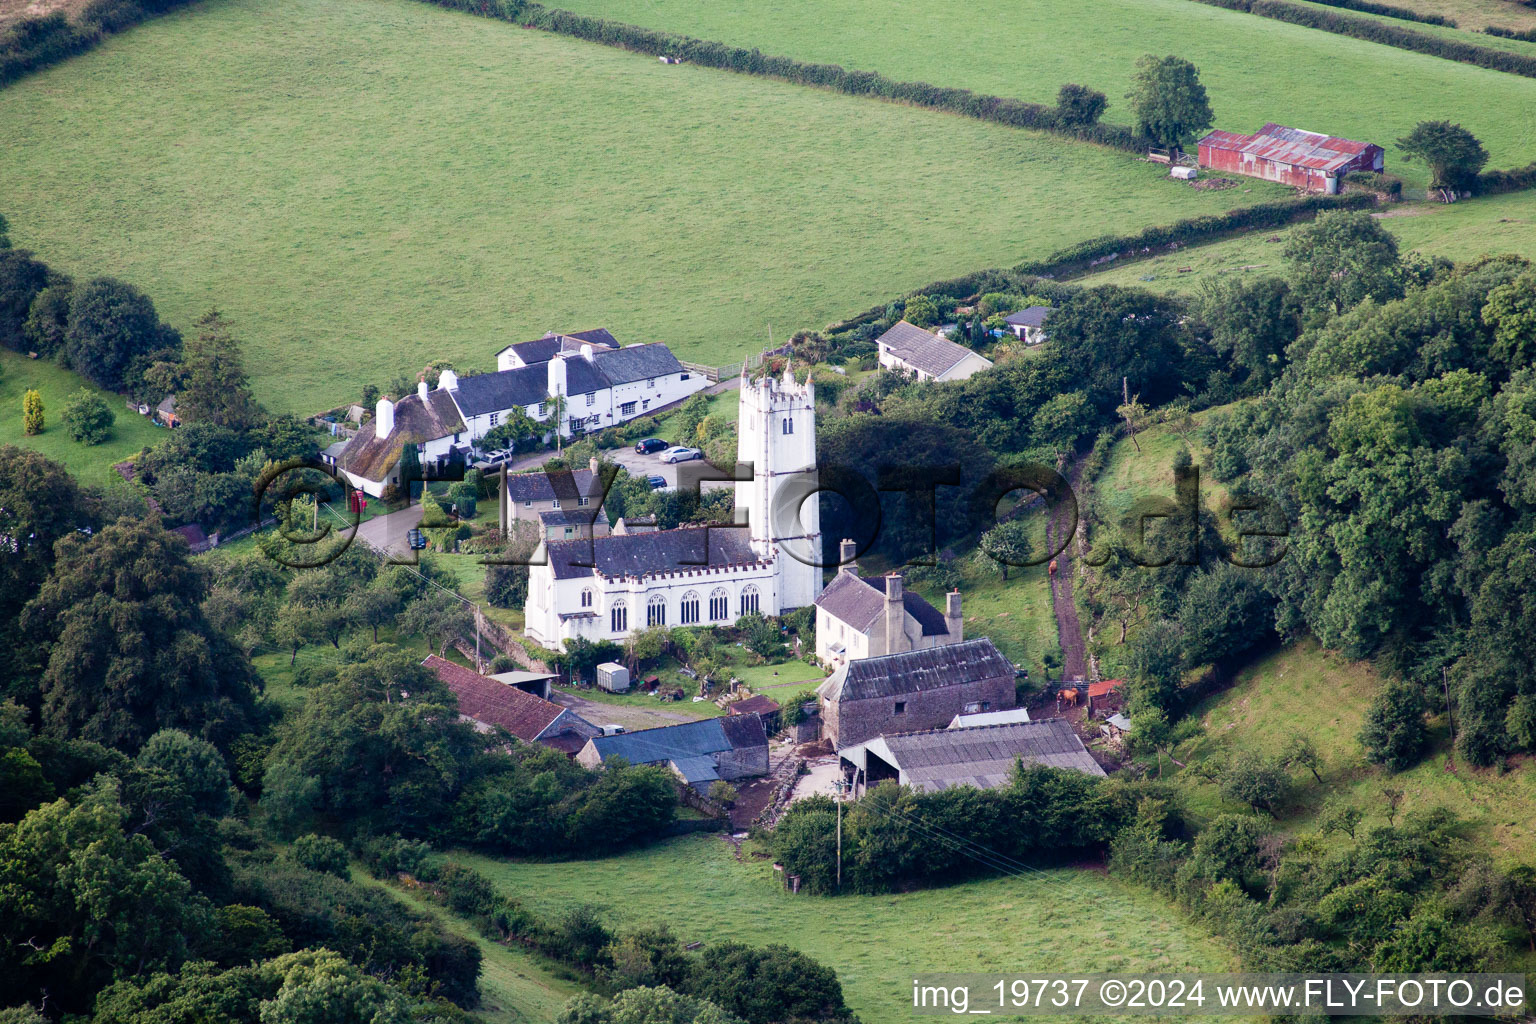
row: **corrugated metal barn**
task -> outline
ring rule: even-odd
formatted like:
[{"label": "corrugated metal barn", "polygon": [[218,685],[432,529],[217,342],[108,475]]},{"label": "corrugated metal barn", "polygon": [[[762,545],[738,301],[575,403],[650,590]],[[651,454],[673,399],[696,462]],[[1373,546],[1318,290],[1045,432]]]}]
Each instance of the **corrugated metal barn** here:
[{"label": "corrugated metal barn", "polygon": [[1198,141],[1198,160],[1200,167],[1263,178],[1315,192],[1337,194],[1343,174],[1356,170],[1380,172],[1384,166],[1384,151],[1378,146],[1269,123],[1252,135],[1213,130]]}]

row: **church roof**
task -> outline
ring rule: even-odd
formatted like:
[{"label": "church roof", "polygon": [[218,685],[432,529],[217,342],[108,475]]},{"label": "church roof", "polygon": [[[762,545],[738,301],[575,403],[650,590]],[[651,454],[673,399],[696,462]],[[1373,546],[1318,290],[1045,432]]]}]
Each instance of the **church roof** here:
[{"label": "church roof", "polygon": [[1015,674],[1015,667],[986,637],[954,644],[851,661],[844,664],[816,690],[819,695],[831,701],[844,701],[893,696],[973,683],[1001,677],[1011,680]]},{"label": "church roof", "polygon": [[745,529],[730,527],[695,527],[664,531],[564,541],[550,541],[547,545],[548,561],[555,579],[567,579],[591,576],[594,570],[608,577],[639,576],[760,562],[760,557],[752,550]]},{"label": "church roof", "polygon": [[[866,578],[844,570],[838,574],[816,599],[815,604],[832,615],[863,633],[867,633],[885,609],[885,582],[883,577]],[[904,611],[920,624],[923,636],[942,636],[949,632],[944,615],[921,596],[903,587]]]}]

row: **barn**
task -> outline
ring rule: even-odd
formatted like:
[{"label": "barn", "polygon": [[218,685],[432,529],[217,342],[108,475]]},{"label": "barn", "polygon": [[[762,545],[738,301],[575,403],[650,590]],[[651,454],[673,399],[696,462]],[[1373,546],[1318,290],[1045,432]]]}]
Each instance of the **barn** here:
[{"label": "barn", "polygon": [[1198,141],[1198,160],[1200,167],[1263,178],[1311,191],[1332,194],[1339,192],[1341,177],[1351,171],[1383,171],[1385,151],[1376,145],[1268,123],[1254,134],[1242,134],[1218,130],[1212,131]]}]

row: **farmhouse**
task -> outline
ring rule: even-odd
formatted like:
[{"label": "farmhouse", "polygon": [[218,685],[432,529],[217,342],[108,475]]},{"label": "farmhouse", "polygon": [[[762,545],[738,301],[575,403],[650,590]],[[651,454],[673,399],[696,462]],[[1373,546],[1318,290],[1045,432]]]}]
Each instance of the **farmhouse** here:
[{"label": "farmhouse", "polygon": [[435,655],[430,655],[422,662],[457,696],[461,716],[475,723],[477,729],[485,732],[499,726],[527,744],[538,743],[574,756],[589,739],[600,734],[601,730],[566,708],[528,692],[518,685],[487,677]]},{"label": "farmhouse", "polygon": [[[821,588],[821,571],[814,563],[820,540],[816,503],[794,500],[816,491],[814,393],[809,379],[800,384],[788,368],[782,378],[741,379],[738,460],[753,465],[753,479],[736,482],[736,511],[746,515],[746,527],[704,526],[649,532],[626,531],[605,537],[547,541],[541,563],[531,565],[525,634],[546,647],[560,650],[570,638],[622,641],[636,631],[654,626],[727,625],[752,612],[771,616],[813,603]],[[785,507],[799,509],[799,515],[784,515]]]},{"label": "farmhouse", "polygon": [[676,725],[606,736],[596,736],[589,740],[577,756],[578,763],[595,769],[610,758],[621,757],[631,764],[665,764],[685,783],[704,792],[716,779],[729,781],[766,775],[769,769],[768,742],[762,721],[756,713],[737,716],[708,719]]},{"label": "farmhouse", "polygon": [[1048,719],[1044,721],[922,731],[880,736],[838,751],[842,762],[862,775],[868,786],[890,779],[926,792],[967,785],[987,790],[1008,785],[1015,763],[1036,764],[1079,771],[1096,777],[1105,775],[1066,719]]},{"label": "farmhouse", "polygon": [[499,521],[501,530],[510,531],[518,520],[541,523],[545,527],[544,516],[549,513],[576,513],[573,522],[585,522],[591,529],[600,520],[606,533],[606,518],[601,515],[602,483],[599,473],[599,462],[594,456],[583,470],[538,470],[526,473],[506,474],[500,493]]},{"label": "farmhouse", "polygon": [[1351,171],[1382,171],[1384,151],[1378,146],[1269,123],[1253,134],[1240,134],[1218,130],[1212,131],[1198,141],[1198,166],[1267,179],[1310,191],[1331,194],[1339,193],[1342,176]]},{"label": "farmhouse", "polygon": [[973,351],[903,320],[897,323],[877,339],[879,365],[884,368],[908,373],[920,380],[952,381],[963,380],[991,366],[991,362]]},{"label": "farmhouse", "polygon": [[1041,344],[1047,336],[1044,330],[1044,324],[1053,311],[1052,307],[1036,305],[1008,315],[1005,320],[1008,330],[1029,345]]},{"label": "farmhouse", "polygon": [[[609,427],[672,404],[708,387],[708,380],[684,368],[663,343],[620,346],[605,329],[573,335],[554,335],[502,349],[496,372],[462,377],[452,370],[442,371],[435,389],[420,381],[416,395],[394,402],[387,396],[378,401],[372,430],[365,426],[341,454],[336,463],[353,485],[376,497],[391,483],[398,484],[398,465],[404,444],[414,443],[422,466],[444,465],[456,451],[467,459],[475,442],[519,412],[565,437]],[[558,423],[551,422],[554,411],[553,395],[564,399]],[[423,409],[401,409],[414,399]]]},{"label": "farmhouse", "polygon": [[817,660],[830,667],[847,661],[959,643],[964,639],[960,594],[954,591],[946,596],[946,609],[942,613],[919,595],[905,589],[902,575],[894,573],[874,578],[860,576],[853,562],[854,542],[846,539],[840,544],[843,567],[817,598]]},{"label": "farmhouse", "polygon": [[890,733],[945,728],[958,713],[1007,709],[1015,706],[1015,667],[988,639],[982,638],[939,647],[850,661],[838,668],[817,690],[824,735],[836,751]]}]

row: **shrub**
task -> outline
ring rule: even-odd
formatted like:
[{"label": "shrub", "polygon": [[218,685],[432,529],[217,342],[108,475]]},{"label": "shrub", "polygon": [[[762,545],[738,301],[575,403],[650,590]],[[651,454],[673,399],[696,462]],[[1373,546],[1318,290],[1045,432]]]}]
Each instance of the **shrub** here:
[{"label": "shrub", "polygon": [[45,427],[45,412],[44,405],[40,392],[34,389],[28,389],[23,395],[23,423],[25,435],[36,435],[42,433]]},{"label": "shrub", "polygon": [[1108,105],[1105,94],[1087,87],[1072,83],[1063,84],[1058,93],[1056,110],[1062,123],[1075,128],[1090,126],[1097,123]]},{"label": "shrub", "polygon": [[1425,721],[1426,703],[1420,687],[1406,682],[1393,682],[1373,701],[1359,737],[1369,760],[1382,765],[1393,771],[1401,771],[1414,766],[1427,743],[1428,735]]},{"label": "shrub", "polygon": [[311,870],[329,874],[344,879],[350,880],[347,852],[341,843],[334,838],[312,834],[299,836],[293,843],[290,852],[295,862]]},{"label": "shrub", "polygon": [[100,444],[107,439],[115,419],[113,412],[101,397],[87,388],[81,388],[70,400],[63,413],[62,420],[69,434],[75,441],[88,445]]},{"label": "shrub", "polygon": [[1486,34],[1518,40],[1536,42],[1536,29],[1524,30],[1516,30],[1494,26],[1487,26],[1483,30]]}]

